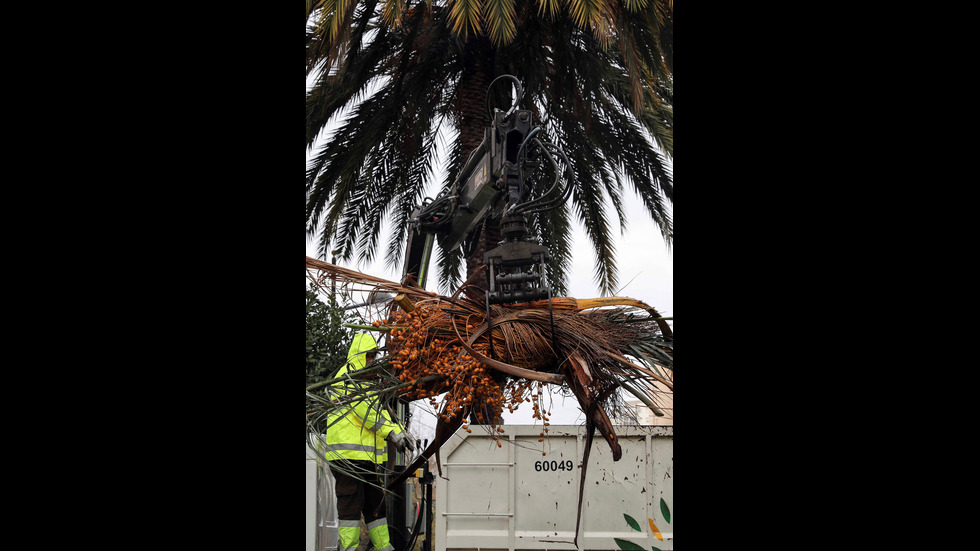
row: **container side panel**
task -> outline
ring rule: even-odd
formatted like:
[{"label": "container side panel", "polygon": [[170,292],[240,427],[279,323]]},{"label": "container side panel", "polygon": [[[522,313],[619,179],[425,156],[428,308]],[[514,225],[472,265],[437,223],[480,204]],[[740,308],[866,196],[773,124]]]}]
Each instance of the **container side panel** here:
[{"label": "container side panel", "polygon": [[306,466],[306,551],[315,551],[315,541],[317,528],[316,515],[317,466],[315,460],[307,459]]},{"label": "container side panel", "polygon": [[[501,448],[487,435],[475,430],[461,443],[448,448],[443,465],[450,480],[436,479],[436,492],[446,498],[442,504],[437,498],[437,521],[444,530],[436,530],[435,551],[455,551],[503,549],[518,551],[570,551],[576,549],[574,545],[585,439],[585,427],[552,426],[548,437],[538,443],[540,426],[505,427]],[[582,500],[582,519],[578,534],[578,549],[620,551],[617,539],[634,543],[644,549],[673,550],[672,516],[669,523],[662,510],[672,513],[672,428],[618,427],[623,456],[615,463],[605,442],[598,434],[592,447]]]},{"label": "container side panel", "polygon": [[574,538],[577,499],[581,469],[581,458],[576,433],[550,433],[552,434],[539,443],[540,435],[534,434],[515,438],[516,476],[515,525],[515,546],[524,549],[563,548],[574,549],[571,543]]},{"label": "container side panel", "polygon": [[653,437],[651,441],[650,479],[653,487],[649,507],[651,520],[663,539],[662,543],[655,538],[648,540],[656,547],[663,550],[673,549],[673,478],[673,442],[672,437]]},{"label": "container side panel", "polygon": [[[616,548],[615,538],[631,541],[645,548],[649,548],[647,520],[652,483],[649,477],[647,439],[645,435],[621,435],[618,441],[623,450],[620,461],[613,461],[611,452],[603,440],[599,439],[593,442],[582,502],[582,527],[579,540],[582,547],[595,549]],[[635,520],[641,531],[636,530],[627,522],[627,516]],[[584,434],[581,441],[584,448]]]},{"label": "container side panel", "polygon": [[446,544],[452,548],[508,548],[511,522],[509,476],[509,448],[498,447],[492,439],[484,435],[468,438],[453,451],[443,465],[448,480],[445,506],[442,511],[446,524]]}]

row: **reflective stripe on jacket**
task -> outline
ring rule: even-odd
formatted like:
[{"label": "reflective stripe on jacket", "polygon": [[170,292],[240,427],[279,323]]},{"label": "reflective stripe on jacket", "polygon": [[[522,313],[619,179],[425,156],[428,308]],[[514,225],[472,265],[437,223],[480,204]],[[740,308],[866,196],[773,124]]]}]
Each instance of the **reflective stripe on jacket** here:
[{"label": "reflective stripe on jacket", "polygon": [[[368,460],[379,464],[387,461],[387,444],[385,440],[389,433],[401,433],[403,429],[380,407],[377,397],[370,397],[350,404],[344,409],[328,416],[328,426],[326,430],[325,455],[328,460],[343,458],[350,460]],[[338,371],[337,378],[366,367],[366,352],[377,348],[377,344],[373,337],[367,334],[356,334],[353,340],[348,355],[348,363]],[[331,399],[340,399],[358,391],[363,392],[371,388],[371,384],[348,379],[331,384],[327,391]]]}]

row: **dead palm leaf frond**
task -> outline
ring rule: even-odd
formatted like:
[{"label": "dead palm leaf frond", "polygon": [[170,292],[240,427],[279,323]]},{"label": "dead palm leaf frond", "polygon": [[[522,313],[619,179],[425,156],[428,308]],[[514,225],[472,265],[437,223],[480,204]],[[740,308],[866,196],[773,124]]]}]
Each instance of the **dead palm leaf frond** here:
[{"label": "dead palm leaf frond", "polygon": [[[387,356],[363,374],[375,378],[373,396],[400,397],[410,400],[429,399],[446,394],[439,408],[441,420],[448,422],[458,417],[496,425],[505,407],[512,411],[530,399],[531,394],[545,384],[556,385],[576,396],[587,417],[591,416],[615,453],[618,448],[608,414],[625,409],[620,389],[658,412],[665,390],[672,393],[672,331],[655,309],[640,301],[622,296],[591,299],[560,297],[547,301],[491,306],[489,319],[481,290],[465,284],[454,296],[442,296],[410,284],[393,282],[307,257],[307,267],[314,281],[367,291],[391,293],[398,297],[385,318],[368,327],[385,335]],[[345,406],[343,401],[315,402],[319,409]],[[308,387],[308,393],[330,385],[330,380]]]}]

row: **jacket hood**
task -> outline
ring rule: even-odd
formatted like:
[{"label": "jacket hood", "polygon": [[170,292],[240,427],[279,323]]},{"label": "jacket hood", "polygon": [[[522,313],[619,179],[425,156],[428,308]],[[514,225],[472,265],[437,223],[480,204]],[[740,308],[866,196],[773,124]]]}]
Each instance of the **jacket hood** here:
[{"label": "jacket hood", "polygon": [[366,364],[366,358],[365,353],[372,350],[376,350],[378,347],[377,343],[371,335],[364,333],[359,333],[354,336],[348,354],[348,363],[351,364],[350,370],[362,369]]}]

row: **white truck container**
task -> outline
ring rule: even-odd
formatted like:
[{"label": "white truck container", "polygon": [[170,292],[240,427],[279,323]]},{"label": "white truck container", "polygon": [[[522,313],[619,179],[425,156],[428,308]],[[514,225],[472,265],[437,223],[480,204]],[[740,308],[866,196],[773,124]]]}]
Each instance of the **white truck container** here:
[{"label": "white truck container", "polygon": [[[459,430],[441,449],[443,478],[435,477],[434,551],[547,550],[575,550],[574,543],[581,471],[586,432],[585,426],[552,426],[544,442],[538,442],[541,426],[505,425],[500,448],[482,427],[473,425],[471,434]],[[618,550],[630,547],[628,541],[643,549],[673,550],[672,426],[645,427],[617,425],[616,429],[623,456],[615,463],[607,443],[597,431],[592,446],[582,500],[582,516],[578,536],[578,550]]]},{"label": "white truck container", "polygon": [[334,478],[324,461],[318,461],[317,456],[307,442],[306,457],[306,551],[336,551],[338,544],[338,527]]}]

